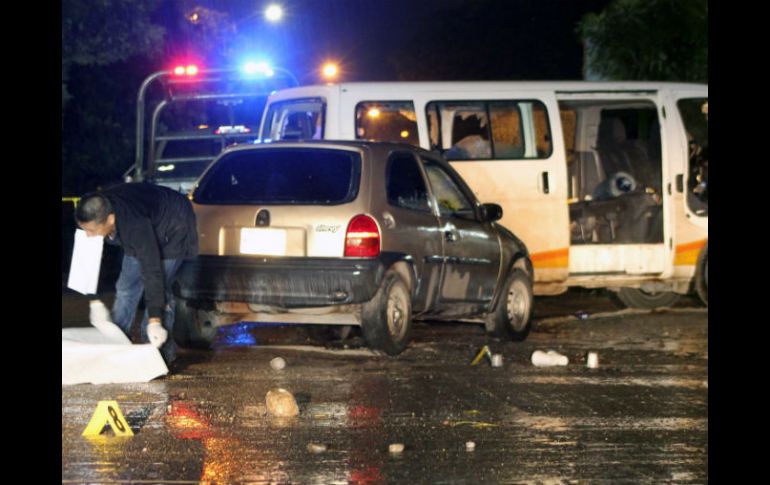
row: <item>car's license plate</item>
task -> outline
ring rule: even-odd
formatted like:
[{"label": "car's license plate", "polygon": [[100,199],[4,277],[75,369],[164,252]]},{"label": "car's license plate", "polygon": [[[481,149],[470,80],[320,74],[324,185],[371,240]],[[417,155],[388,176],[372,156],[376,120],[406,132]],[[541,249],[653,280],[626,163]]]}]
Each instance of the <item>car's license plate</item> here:
[{"label": "car's license plate", "polygon": [[283,229],[259,228],[241,228],[240,253],[244,254],[281,256],[286,254],[287,238],[287,232]]}]

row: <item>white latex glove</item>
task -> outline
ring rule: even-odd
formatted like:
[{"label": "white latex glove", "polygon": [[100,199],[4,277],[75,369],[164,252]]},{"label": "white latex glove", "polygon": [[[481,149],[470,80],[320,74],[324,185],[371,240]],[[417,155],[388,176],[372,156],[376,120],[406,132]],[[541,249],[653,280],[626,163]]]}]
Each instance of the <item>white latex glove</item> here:
[{"label": "white latex glove", "polygon": [[109,311],[101,300],[92,300],[90,303],[90,310],[89,315],[90,323],[94,326],[98,327],[102,323],[107,322],[111,322],[111,317]]},{"label": "white latex glove", "polygon": [[166,341],[168,337],[168,332],[161,324],[157,323],[149,323],[147,327],[147,333],[149,341],[157,348],[160,348]]},{"label": "white latex glove", "polygon": [[94,300],[90,302],[90,312],[89,317],[91,325],[99,330],[101,334],[109,339],[114,343],[125,344],[130,344],[131,342],[121,329],[111,321],[110,312],[100,300]]}]

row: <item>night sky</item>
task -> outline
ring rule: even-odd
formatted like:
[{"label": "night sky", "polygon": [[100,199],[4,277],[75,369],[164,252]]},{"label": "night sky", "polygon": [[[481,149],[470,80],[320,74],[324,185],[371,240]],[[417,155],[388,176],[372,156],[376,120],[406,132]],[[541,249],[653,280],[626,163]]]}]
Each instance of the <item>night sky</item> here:
[{"label": "night sky", "polygon": [[[582,75],[582,47],[575,31],[576,24],[585,13],[601,11],[609,0],[287,0],[283,2],[285,17],[279,24],[270,24],[263,19],[262,10],[268,2],[232,0],[177,1],[178,10],[191,11],[197,6],[228,13],[235,26],[237,38],[229,48],[234,57],[248,53],[262,53],[275,64],[289,68],[305,83],[317,81],[317,68],[326,58],[340,61],[345,80],[356,81],[414,79],[579,79]],[[161,17],[173,39],[168,46],[169,57],[194,55],[194,35],[174,28],[173,9],[166,7]],[[421,70],[410,68],[419,63],[425,64]],[[221,64],[222,58],[207,61]]]},{"label": "night sky", "polygon": [[[489,80],[578,80],[583,78],[583,47],[575,26],[587,12],[600,12],[611,0],[275,0],[284,7],[284,20],[274,25],[263,18],[268,0],[160,0],[150,20],[166,30],[160,53],[130,57],[107,65],[74,63],[66,70],[68,100],[62,111],[61,195],[72,196],[118,180],[134,162],[136,94],[143,80],[154,72],[167,69],[191,59],[204,68],[239,67],[247,58],[266,61],[292,72],[302,85],[322,82],[319,69],[325,60],[335,60],[342,68],[337,81]],[[76,5],[90,15],[87,21],[96,26],[96,32],[82,31],[80,36],[110,35],[101,31],[103,22],[119,19],[121,2],[94,3],[106,12],[104,21],[93,13],[86,1],[66,0],[64,6]],[[189,15],[198,9],[206,19],[191,23]]]}]

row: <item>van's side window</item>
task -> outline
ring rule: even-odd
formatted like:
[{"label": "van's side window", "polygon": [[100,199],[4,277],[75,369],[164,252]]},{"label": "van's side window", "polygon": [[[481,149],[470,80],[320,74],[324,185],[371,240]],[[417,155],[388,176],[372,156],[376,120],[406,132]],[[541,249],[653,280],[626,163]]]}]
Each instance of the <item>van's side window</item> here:
[{"label": "van's side window", "polygon": [[356,104],[356,139],[407,143],[412,145],[419,146],[419,142],[416,116],[414,105],[411,101],[389,101],[371,102],[366,101]]},{"label": "van's side window", "polygon": [[548,158],[552,152],[551,136],[547,113],[544,105],[538,101],[502,101],[442,101],[429,103],[426,108],[429,126],[431,148],[439,150],[450,160],[501,159],[537,159]]},{"label": "van's side window", "polygon": [[524,144],[521,111],[518,108],[518,104],[511,102],[490,102],[489,107],[492,123],[492,128],[495,151],[495,158],[524,158]]},{"label": "van's side window", "polygon": [[270,140],[274,141],[285,140],[302,140],[323,139],[323,131],[325,106],[325,100],[318,98],[307,98],[305,99],[297,99],[271,104],[266,116],[261,135],[262,140]]},{"label": "van's side window", "polygon": [[386,177],[387,183],[387,196],[389,204],[411,210],[430,212],[426,185],[415,159],[410,153],[396,153],[389,159]]}]

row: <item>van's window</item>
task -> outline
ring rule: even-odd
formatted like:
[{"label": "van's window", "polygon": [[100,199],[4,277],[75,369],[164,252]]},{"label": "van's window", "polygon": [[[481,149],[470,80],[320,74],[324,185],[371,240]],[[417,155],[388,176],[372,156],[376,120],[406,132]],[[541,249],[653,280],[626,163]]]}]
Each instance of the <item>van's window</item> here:
[{"label": "van's window", "polygon": [[544,105],[538,102],[531,103],[534,126],[535,141],[536,145],[537,158],[548,158],[552,152],[552,146],[550,130],[548,119],[547,111]]},{"label": "van's window", "polygon": [[472,204],[452,177],[445,169],[435,162],[426,159],[424,165],[430,185],[439,208],[440,214],[445,217],[459,217],[471,219],[475,217],[475,213]]},{"label": "van's window", "polygon": [[426,108],[428,119],[431,148],[439,150],[450,160],[501,159],[535,159],[548,158],[552,152],[551,136],[547,113],[544,105],[538,101],[442,101],[429,103]]},{"label": "van's window", "polygon": [[419,146],[415,108],[412,102],[401,101],[369,102],[359,102],[356,107],[356,139],[406,143],[412,145]]},{"label": "van's window", "polygon": [[305,98],[273,103],[270,107],[266,116],[261,137],[262,141],[297,140],[306,140],[323,139],[323,131],[325,111],[325,103],[323,99],[317,98]]},{"label": "van's window", "polygon": [[388,202],[392,205],[408,209],[429,212],[430,210],[426,185],[415,159],[411,154],[403,154],[397,153],[392,156],[388,163],[387,176],[387,192]]},{"label": "van's window", "polygon": [[687,196],[688,205],[698,216],[708,216],[708,98],[688,98],[677,101],[678,108],[684,123],[688,142],[688,165]]},{"label": "van's window", "polygon": [[489,104],[493,144],[494,143],[495,158],[523,158],[524,152],[524,144],[521,114],[516,103],[508,102],[493,102]]},{"label": "van's window", "polygon": [[576,162],[576,155],[577,149],[576,144],[577,112],[573,109],[568,109],[561,105],[559,110],[564,141],[569,180],[568,187],[568,199],[572,200],[577,197],[578,190],[577,183],[577,171],[578,165]]},{"label": "van's window", "polygon": [[286,149],[237,151],[222,157],[204,176],[194,194],[194,201],[203,204],[269,204],[330,205],[344,203],[355,199],[358,191],[361,161],[357,153],[340,150],[305,150],[299,149]]}]

